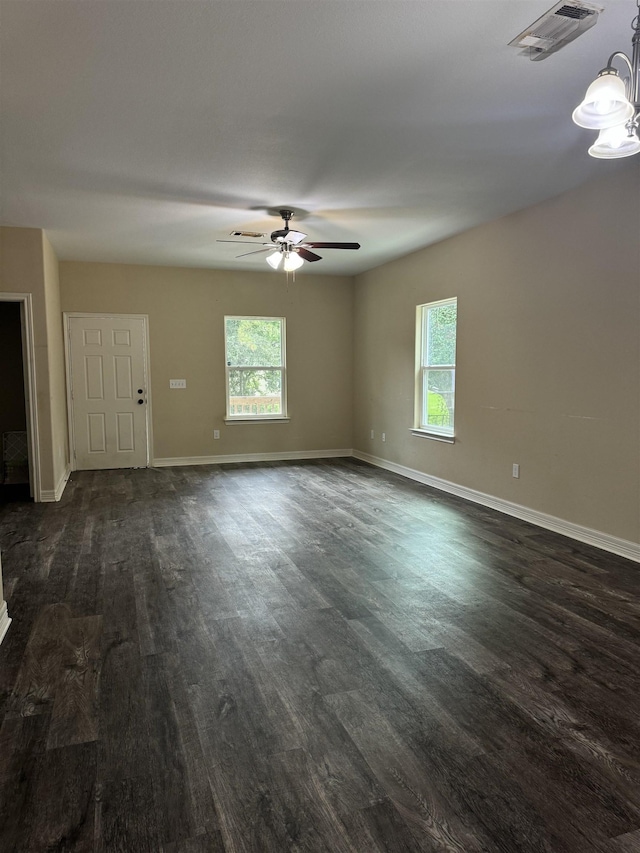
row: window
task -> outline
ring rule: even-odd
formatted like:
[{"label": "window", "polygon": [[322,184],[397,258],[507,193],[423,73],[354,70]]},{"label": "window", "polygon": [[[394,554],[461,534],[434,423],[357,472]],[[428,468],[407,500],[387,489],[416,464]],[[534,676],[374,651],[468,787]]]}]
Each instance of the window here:
[{"label": "window", "polygon": [[453,437],[454,433],[456,348],[457,298],[417,306],[417,332],[416,409],[415,428],[438,435]]},{"label": "window", "polygon": [[225,317],[225,339],[227,398],[227,418],[242,420],[282,419],[286,417],[285,336],[285,319],[268,317]]}]

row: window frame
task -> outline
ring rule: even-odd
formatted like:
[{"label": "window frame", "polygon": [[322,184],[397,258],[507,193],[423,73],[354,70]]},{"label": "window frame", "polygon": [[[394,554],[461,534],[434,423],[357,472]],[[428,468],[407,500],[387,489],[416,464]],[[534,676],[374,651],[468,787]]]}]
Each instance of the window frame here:
[{"label": "window frame", "polygon": [[[457,331],[458,327],[457,306],[458,300],[456,296],[423,304],[416,306],[415,390],[414,425],[411,431],[413,434],[454,444],[455,436],[456,415],[455,411],[457,360]],[[429,311],[445,305],[456,305],[456,328],[455,359],[453,364],[441,365],[428,363],[428,323]],[[452,426],[440,427],[436,425],[425,423],[425,383],[427,379],[428,372],[435,370],[451,370],[453,374],[453,389],[454,409],[453,422]]]},{"label": "window frame", "polygon": [[[226,410],[225,423],[289,422],[287,399],[286,341],[286,317],[280,317],[257,315],[224,315],[224,349]],[[228,365],[227,344],[227,320],[270,321],[278,321],[280,325],[280,338],[281,366],[270,365],[264,366],[257,365],[249,366],[232,366]],[[276,414],[261,413],[257,414],[245,413],[235,415],[230,413],[230,373],[241,370],[252,371],[260,370],[269,371],[279,371],[281,375],[281,412]]]}]

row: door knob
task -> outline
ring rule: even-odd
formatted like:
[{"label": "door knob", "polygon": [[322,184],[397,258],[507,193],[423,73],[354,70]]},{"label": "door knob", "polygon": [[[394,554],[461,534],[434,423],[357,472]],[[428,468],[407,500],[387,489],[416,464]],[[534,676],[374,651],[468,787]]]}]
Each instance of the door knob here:
[{"label": "door knob", "polygon": [[141,399],[140,399],[137,401],[139,405],[141,405],[145,402]]},{"label": "door knob", "polygon": [[141,388],[139,388],[138,391],[139,394],[142,394],[143,393],[143,389]]}]

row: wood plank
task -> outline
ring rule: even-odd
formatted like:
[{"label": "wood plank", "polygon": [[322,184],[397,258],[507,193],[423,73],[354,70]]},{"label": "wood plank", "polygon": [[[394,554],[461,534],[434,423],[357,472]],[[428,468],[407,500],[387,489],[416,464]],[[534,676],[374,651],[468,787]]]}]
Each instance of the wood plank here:
[{"label": "wood plank", "polygon": [[612,839],[611,844],[611,853],[640,853],[640,828],[638,830],[618,836]]},{"label": "wood plank", "polygon": [[50,715],[54,700],[63,676],[62,664],[66,648],[71,612],[68,606],[63,604],[51,604],[42,608],[34,625],[22,662],[20,670],[13,692],[8,713],[15,715],[25,716],[43,713]]},{"label": "wood plank", "polygon": [[418,840],[413,834],[391,800],[387,799],[373,805],[342,815],[341,819],[348,837],[357,851],[402,851],[402,853],[421,853],[435,848],[424,839]]},{"label": "wood plank", "polygon": [[162,849],[162,853],[224,853],[225,847],[220,833],[209,834],[203,835],[177,842],[173,842],[163,845]]},{"label": "wood plank", "polygon": [[23,809],[24,828],[21,833],[24,846],[19,843],[14,849],[23,851],[50,850],[73,850],[79,853],[92,853],[95,849],[94,836],[96,800],[95,793],[96,743],[84,743],[47,751],[38,756],[33,772],[33,782]]},{"label": "wood plank", "polygon": [[91,616],[69,620],[68,630],[65,636],[61,662],[63,673],[56,690],[47,745],[49,749],[98,740],[98,686],[101,652],[102,616]]},{"label": "wood plank", "polygon": [[161,849],[162,844],[153,795],[153,787],[151,777],[135,776],[124,779],[108,781],[98,786],[98,806],[96,820],[96,850],[102,853],[130,853],[134,850],[138,853],[156,853]]},{"label": "wood plank", "polygon": [[417,841],[428,849],[439,849],[464,853],[487,850],[482,837],[467,816],[456,813],[438,788],[431,773],[426,773],[411,751],[365,694],[353,691],[327,697],[327,701],[346,729],[396,808],[407,823]]},{"label": "wood plank", "polygon": [[149,776],[150,748],[148,734],[146,697],[143,688],[143,665],[136,640],[103,634],[99,699],[98,782],[103,783],[125,779],[135,776]]},{"label": "wood plank", "polygon": [[167,656],[165,675],[175,714],[178,735],[184,763],[186,793],[188,791],[190,816],[194,826],[194,836],[205,835],[212,840],[212,850],[216,850],[215,844],[219,838],[219,829],[220,823],[213,799],[209,779],[209,769],[205,759],[193,711],[189,702],[189,690],[184,680],[180,659],[176,656]]},{"label": "wood plank", "polygon": [[193,836],[199,828],[199,817],[192,812],[188,766],[180,734],[178,715],[169,689],[167,673],[169,664],[163,656],[150,656],[144,660],[143,680],[146,702],[147,735],[149,746],[149,767],[153,790],[158,833],[164,842],[179,841]]},{"label": "wood plank", "polygon": [[362,809],[372,804],[379,803],[386,797],[358,750],[325,701],[320,692],[314,690],[300,691],[296,683],[288,676],[287,669],[271,668],[267,657],[266,667],[300,735],[300,742],[307,754],[313,759],[319,784],[323,785],[324,791],[334,810],[342,816],[349,812]]},{"label": "wood plank", "polygon": [[28,839],[27,830],[31,816],[29,811],[33,806],[33,790],[37,783],[39,762],[46,749],[46,742],[49,724],[49,716],[44,714],[21,717],[6,717],[0,730],[0,850],[14,851],[22,849]]},{"label": "wood plank", "polygon": [[219,621],[209,626],[215,646],[215,663],[217,668],[213,676],[192,686],[190,694],[199,730],[208,729],[211,759],[215,757],[215,747],[219,748],[222,757],[230,744],[242,744],[244,748],[266,754],[295,748],[300,745],[300,736],[284,702],[261,665],[258,656],[245,632],[245,626],[240,618]]}]

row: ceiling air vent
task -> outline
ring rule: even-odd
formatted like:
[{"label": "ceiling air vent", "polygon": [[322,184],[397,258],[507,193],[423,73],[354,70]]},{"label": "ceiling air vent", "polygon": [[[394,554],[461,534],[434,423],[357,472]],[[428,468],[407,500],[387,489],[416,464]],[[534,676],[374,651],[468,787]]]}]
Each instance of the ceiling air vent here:
[{"label": "ceiling air vent", "polygon": [[554,13],[556,15],[581,20],[587,17],[591,14],[593,14],[589,9],[572,6],[564,5]]},{"label": "ceiling air vent", "polygon": [[242,231],[236,230],[231,232],[230,231],[230,236],[235,237],[260,238],[266,237],[266,233],[260,232]]},{"label": "ceiling air vent", "polygon": [[594,26],[603,7],[580,0],[566,0],[555,5],[508,44],[522,49],[522,54],[533,60],[542,60],[575,39]]}]

